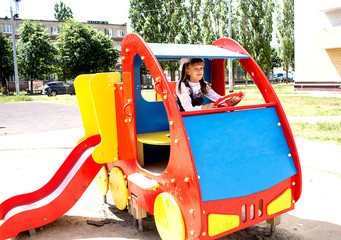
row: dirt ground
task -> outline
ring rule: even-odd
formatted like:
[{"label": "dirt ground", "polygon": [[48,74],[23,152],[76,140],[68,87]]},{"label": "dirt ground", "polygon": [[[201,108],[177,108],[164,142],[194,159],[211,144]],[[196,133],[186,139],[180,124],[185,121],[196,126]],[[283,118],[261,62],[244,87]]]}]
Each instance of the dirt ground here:
[{"label": "dirt ground", "polygon": [[[68,154],[83,135],[82,124],[76,107],[52,104],[41,106],[27,104],[23,107],[42,107],[43,113],[27,114],[30,119],[26,121],[25,116],[21,114],[21,121],[10,121],[18,118],[16,111],[20,111],[21,104],[0,104],[0,170],[0,202],[14,195],[32,191],[37,189],[46,183],[62,163]],[[296,203],[296,209],[282,216],[282,222],[276,229],[275,236],[269,237],[270,226],[264,222],[221,238],[221,240],[236,240],[247,239],[266,240],[270,239],[283,240],[319,240],[323,239],[334,240],[341,239],[340,199],[341,171],[341,146],[296,139],[297,146],[302,166],[303,178],[303,190],[301,199]],[[93,182],[75,206],[62,217],[47,225],[36,230],[36,235],[30,238],[28,232],[20,233],[16,239],[48,240],[57,239],[125,239],[153,240],[160,239],[155,226],[153,216],[149,215],[143,222],[144,231],[139,231],[133,225],[133,218],[125,211],[118,211],[113,204],[108,193],[108,204],[104,203]],[[49,112],[49,122],[44,125],[43,121],[38,122],[44,126],[48,125],[47,129],[30,125],[35,118],[44,119],[45,112]],[[97,224],[104,220],[108,220],[102,227],[86,223],[90,220]],[[59,117],[63,111],[68,111],[68,116],[64,119]],[[65,128],[64,120],[69,122],[71,117],[74,120],[72,124],[68,123]],[[55,113],[51,113],[54,107],[58,109]]]}]

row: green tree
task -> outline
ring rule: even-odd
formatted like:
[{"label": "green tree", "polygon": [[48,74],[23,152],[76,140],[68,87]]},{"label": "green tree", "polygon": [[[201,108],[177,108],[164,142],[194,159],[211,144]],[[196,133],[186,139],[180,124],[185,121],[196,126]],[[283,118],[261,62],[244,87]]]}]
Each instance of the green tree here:
[{"label": "green tree", "polygon": [[113,47],[113,43],[111,39],[100,31],[96,30],[89,26],[73,20],[69,18],[61,27],[61,33],[57,40],[57,45],[60,52],[63,48],[64,53],[61,57],[64,64],[65,72],[68,79],[74,78],[80,74],[101,72],[102,71],[111,71],[117,62],[119,51]]},{"label": "green tree", "polygon": [[202,15],[202,11],[201,0],[190,0],[188,5],[182,7],[184,15],[182,16],[183,20],[179,23],[182,24],[179,34],[180,36],[180,41],[178,42],[185,44],[189,43],[192,44],[202,44],[203,42]]},{"label": "green tree", "polygon": [[277,10],[277,21],[279,37],[279,41],[281,46],[281,50],[280,55],[282,61],[282,65],[286,73],[286,83],[288,83],[288,72],[290,67],[294,69],[294,12],[294,0],[283,0],[283,5],[278,5]]},{"label": "green tree", "polygon": [[[185,38],[182,38],[180,33],[182,30],[182,21],[185,13],[184,0],[130,0],[129,17],[131,21],[131,26],[133,30],[144,38],[146,42],[159,43],[174,43],[183,42]],[[172,62],[165,62],[161,63],[164,69],[167,69],[171,71],[171,79],[175,81],[175,71],[177,68],[177,63],[170,61]]]},{"label": "green tree", "polygon": [[14,71],[13,58],[12,48],[10,39],[7,39],[4,34],[0,32],[0,79],[3,91],[6,95],[7,91],[7,84],[9,79],[13,74]]},{"label": "green tree", "polygon": [[210,44],[217,39],[228,36],[228,0],[205,0],[204,6],[202,14],[203,14],[204,44]]},{"label": "green tree", "polygon": [[60,2],[55,4],[54,9],[55,11],[54,16],[57,21],[59,21],[63,22],[67,19],[69,18],[73,18],[73,14],[71,8],[70,8],[67,6],[61,1]]},{"label": "green tree", "polygon": [[185,0],[146,0],[142,1],[138,0],[130,0],[129,17],[131,21],[131,26],[134,32],[135,32],[142,36],[147,42],[160,43],[175,43],[179,41],[179,33],[181,30],[181,21],[185,12],[184,4]]},{"label": "green tree", "polygon": [[162,33],[161,29],[162,30],[167,23],[163,24],[162,19],[164,15],[163,1],[157,0],[146,0],[142,1],[138,0],[130,0],[129,18],[131,19],[131,26],[133,30],[144,38],[147,42],[160,43],[168,42],[167,41],[166,33]]},{"label": "green tree", "polygon": [[271,72],[274,65],[275,57],[274,53],[272,48],[271,45],[273,33],[273,14],[275,7],[275,3],[271,0],[267,1],[266,1],[264,6],[265,10],[264,21],[264,27],[263,36],[264,40],[263,47],[263,52],[262,63],[264,67],[264,70],[267,74],[269,79],[270,73]]},{"label": "green tree", "polygon": [[18,42],[18,61],[19,71],[25,78],[30,80],[39,79],[45,79],[49,74],[54,72],[55,57],[56,51],[55,47],[51,44],[50,39],[48,35],[45,30],[39,22],[33,22],[26,20],[20,25],[19,32],[20,38]]},{"label": "green tree", "polygon": [[273,32],[273,24],[274,0],[261,0],[257,1],[243,0],[239,0],[237,9],[236,38],[241,44],[250,54],[256,61],[265,72],[269,75],[272,69],[273,65],[273,60],[271,44]]},{"label": "green tree", "polygon": [[[72,19],[73,17],[73,15],[72,10],[61,1],[60,2],[55,4],[54,8],[55,14],[54,12],[54,16],[57,21],[64,22],[68,19]],[[62,61],[60,62],[58,62],[59,68],[60,71],[63,79],[66,83],[66,72],[65,67],[64,69],[65,63],[63,62],[64,56],[64,52],[63,47],[60,52]]]}]

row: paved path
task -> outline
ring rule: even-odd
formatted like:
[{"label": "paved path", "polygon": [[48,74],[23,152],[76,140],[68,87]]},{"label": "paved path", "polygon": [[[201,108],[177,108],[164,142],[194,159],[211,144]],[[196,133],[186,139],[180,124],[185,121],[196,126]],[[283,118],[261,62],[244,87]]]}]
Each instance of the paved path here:
[{"label": "paved path", "polygon": [[0,136],[16,134],[37,132],[73,128],[82,127],[82,123],[78,106],[72,106],[63,104],[33,101],[29,101],[27,102],[0,103]]}]

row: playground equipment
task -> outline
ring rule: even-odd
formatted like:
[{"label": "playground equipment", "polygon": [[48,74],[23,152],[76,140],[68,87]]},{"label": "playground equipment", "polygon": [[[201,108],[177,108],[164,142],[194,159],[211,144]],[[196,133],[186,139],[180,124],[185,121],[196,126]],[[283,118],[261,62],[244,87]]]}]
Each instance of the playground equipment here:
[{"label": "playground equipment", "polygon": [[[97,173],[96,182],[101,194],[105,196],[110,189],[115,206],[122,211],[126,206],[142,228],[142,219],[147,216],[147,212],[154,215],[157,229],[162,239],[176,240],[193,239],[215,239],[266,220],[271,222],[274,227],[278,222],[278,216],[293,209],[301,194],[301,170],[297,150],[289,124],[276,93],[260,68],[244,48],[232,39],[222,38],[209,45],[147,44],[141,37],[135,34],[126,35],[122,43],[122,83],[120,73],[103,73],[91,75],[81,75],[76,79],[75,87],[84,126],[85,135],[48,184],[36,192],[17,196],[7,200],[0,205],[0,239],[16,236],[19,232],[42,226],[63,215],[80,197]],[[202,57],[205,61],[205,79],[219,95],[225,95],[225,59],[232,58],[237,59],[250,75],[260,91],[265,103],[255,105],[231,106],[202,111],[180,112],[174,92],[174,83],[168,81],[158,61],[165,60],[178,60],[183,57]],[[142,95],[141,76],[140,72],[142,64],[146,66],[155,82],[154,89],[161,101],[146,101]]]}]

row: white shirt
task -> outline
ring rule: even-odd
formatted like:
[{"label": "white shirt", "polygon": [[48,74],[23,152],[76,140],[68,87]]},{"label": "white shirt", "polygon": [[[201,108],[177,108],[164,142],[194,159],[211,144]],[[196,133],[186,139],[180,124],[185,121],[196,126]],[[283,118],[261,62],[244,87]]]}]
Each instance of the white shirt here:
[{"label": "white shirt", "polygon": [[[192,100],[190,96],[190,88],[186,87],[186,86],[182,81],[181,84],[181,92],[180,94],[178,87],[179,83],[178,81],[176,88],[176,93],[180,101],[182,106],[185,110],[186,111],[192,111],[201,110],[202,106],[193,106],[192,104]],[[222,97],[218,94],[211,88],[207,82],[206,81],[207,89],[207,93],[205,96],[214,102],[221,98]],[[201,86],[199,82],[195,83],[188,81],[189,85],[192,89],[193,93],[193,95],[196,95],[201,94]]]}]

